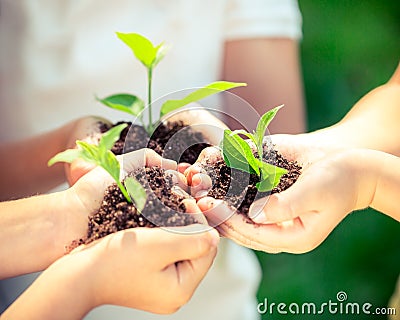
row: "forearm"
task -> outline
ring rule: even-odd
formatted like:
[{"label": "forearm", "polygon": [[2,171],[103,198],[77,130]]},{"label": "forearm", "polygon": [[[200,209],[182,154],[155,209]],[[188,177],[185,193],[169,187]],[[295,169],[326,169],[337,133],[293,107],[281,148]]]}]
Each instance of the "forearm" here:
[{"label": "forearm", "polygon": [[[286,106],[281,109],[269,129],[273,133],[300,133],[305,131],[305,113],[302,82],[299,61],[298,42],[290,39],[278,38],[274,39],[254,39],[230,41],[225,44],[225,55],[222,79],[233,81],[247,82],[249,86],[231,90],[248,102],[260,115],[278,105],[284,104]],[[233,114],[239,112],[236,99],[229,99],[226,110]],[[248,120],[249,116],[248,110],[244,110],[241,119]],[[250,123],[250,127],[255,125],[258,120],[255,116],[254,123]]]},{"label": "forearm", "polygon": [[355,152],[350,155],[354,170],[358,171],[359,182],[358,203],[355,209],[357,209],[369,206],[399,221],[400,221],[400,204],[398,200],[400,193],[400,158],[383,152],[371,150],[361,150]]},{"label": "forearm", "polygon": [[62,192],[28,198],[19,200],[0,203],[0,259],[1,263],[0,270],[0,278],[4,278],[42,270],[49,266],[55,260],[65,253],[65,246],[75,239],[80,237],[85,232],[86,220],[86,216],[73,211],[73,198],[67,196],[69,191]]},{"label": "forearm", "polygon": [[57,261],[41,274],[39,278],[6,310],[0,318],[3,320],[10,319],[23,319],[28,318],[33,320],[38,319],[82,319],[94,306],[94,295],[91,290],[92,278],[93,274],[88,271],[95,268],[85,256],[73,254],[64,257]]},{"label": "forearm", "polygon": [[56,130],[25,140],[0,146],[1,171],[0,190],[0,200],[6,200],[13,199],[45,192],[65,181],[64,169],[63,165],[57,165],[48,169],[47,162],[51,157],[67,148],[67,142],[76,123],[72,122]]}]

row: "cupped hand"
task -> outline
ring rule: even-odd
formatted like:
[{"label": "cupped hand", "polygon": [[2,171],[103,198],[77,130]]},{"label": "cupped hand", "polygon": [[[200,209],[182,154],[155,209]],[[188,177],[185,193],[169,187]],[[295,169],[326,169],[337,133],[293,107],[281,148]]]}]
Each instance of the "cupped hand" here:
[{"label": "cupped hand", "polygon": [[[207,197],[199,200],[198,205],[204,213],[212,226],[216,226],[222,235],[230,238],[242,245],[258,250],[269,252],[289,252],[298,253],[310,251],[322,242],[339,222],[350,212],[358,208],[357,195],[359,177],[345,147],[325,139],[321,133],[296,135],[276,135],[271,137],[275,147],[286,159],[297,161],[302,167],[302,173],[297,182],[287,190],[256,201],[251,207],[249,215],[253,220],[238,213],[231,207],[221,200],[217,200]],[[213,161],[219,155],[216,150],[208,149],[200,156],[199,161]],[[198,173],[195,165],[186,171],[188,180],[195,178]]]},{"label": "cupped hand", "polygon": [[[87,228],[87,216],[96,211],[100,206],[103,199],[104,193],[108,186],[115,182],[105,170],[100,167],[96,167],[79,179],[71,188],[64,192],[67,205],[65,206],[68,213],[65,215],[67,220],[60,229],[60,242],[65,245],[76,239],[80,238],[84,236]],[[121,180],[129,173],[140,167],[146,167],[158,166],[168,170],[176,170],[177,166],[175,161],[163,158],[154,151],[150,149],[142,149],[137,151],[131,152],[117,157],[120,163],[121,169]],[[194,207],[188,200],[188,212],[193,213],[198,213]]]},{"label": "cupped hand", "polygon": [[200,105],[196,103],[192,103],[187,106],[172,113],[163,118],[163,121],[182,121],[186,125],[190,126],[193,131],[200,132],[202,133],[206,141],[211,144],[218,145],[223,137],[223,130],[227,129],[229,128],[212,113],[205,108]]},{"label": "cupped hand", "polygon": [[[82,140],[92,144],[98,144],[102,134],[101,129],[101,124],[103,123],[108,125],[112,124],[108,120],[100,117],[92,116],[88,116],[76,120],[68,138],[66,144],[65,149],[76,148],[76,140]],[[94,168],[94,165],[85,161],[81,159],[76,159],[72,164],[66,163],[65,166],[65,174],[69,185],[73,185],[80,178],[89,171]]]},{"label": "cupped hand", "polygon": [[90,278],[94,306],[109,304],[124,306],[161,314],[171,313],[176,311],[189,300],[212,264],[216,254],[219,236],[215,229],[198,232],[204,228],[200,225],[185,226],[166,230],[159,228],[140,228],[124,230],[108,236],[92,244],[78,248],[77,252],[72,252],[72,255],[80,255],[79,259],[90,259],[93,268]]}]

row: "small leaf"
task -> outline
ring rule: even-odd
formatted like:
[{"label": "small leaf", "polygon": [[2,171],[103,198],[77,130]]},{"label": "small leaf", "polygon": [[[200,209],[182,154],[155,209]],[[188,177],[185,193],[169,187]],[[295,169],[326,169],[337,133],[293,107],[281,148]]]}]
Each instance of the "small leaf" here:
[{"label": "small leaf", "polygon": [[165,56],[168,51],[169,48],[163,43],[162,43],[156,47],[156,52],[157,50],[156,57],[153,63],[153,67],[155,67]]},{"label": "small leaf", "polygon": [[241,129],[240,130],[236,130],[232,131],[231,135],[236,135],[240,134],[245,136],[251,140],[256,146],[257,142],[253,134],[250,133],[245,130]]},{"label": "small leaf", "polygon": [[120,171],[120,164],[118,160],[114,154],[109,150],[105,150],[107,151],[101,155],[97,165],[99,165],[111,175],[115,181],[119,181]]},{"label": "small leaf", "polygon": [[255,133],[256,144],[257,148],[262,150],[262,145],[265,132],[268,126],[275,116],[279,109],[283,107],[283,105],[274,108],[262,115],[257,125]]},{"label": "small leaf", "polygon": [[81,157],[82,151],[83,150],[77,149],[69,149],[67,150],[66,150],[57,154],[48,161],[48,166],[52,166],[54,164],[58,162],[62,162],[71,163],[77,159]]},{"label": "small leaf", "polygon": [[[138,60],[145,66],[149,68],[153,67],[155,63],[157,58],[157,53],[162,49],[162,44],[156,47],[152,43],[152,42],[145,37],[139,34],[135,33],[124,33],[116,32],[118,38],[122,40],[125,44],[129,46]],[[157,64],[162,58],[162,57],[158,59]]]},{"label": "small leaf", "polygon": [[97,160],[99,156],[99,147],[95,145],[89,143],[85,141],[76,141],[76,143],[81,149],[82,153],[81,153],[83,158],[87,161],[94,163],[97,163]]},{"label": "small leaf", "polygon": [[126,123],[113,127],[103,134],[101,138],[99,143],[99,147],[104,149],[105,150],[111,150],[115,143],[115,142],[119,140],[121,132],[127,127]]},{"label": "small leaf", "polygon": [[237,135],[231,135],[232,131],[228,129],[224,130],[224,135],[222,143],[222,148],[224,159],[226,163],[229,167],[238,169],[246,172],[260,174],[257,160],[254,156],[249,144]]},{"label": "small leaf", "polygon": [[144,110],[145,106],[144,101],[136,96],[130,94],[126,94],[117,94],[109,96],[103,99],[96,97],[98,101],[111,108],[117,110],[136,116],[140,115],[140,113]]},{"label": "small leaf", "polygon": [[261,169],[261,180],[256,186],[259,191],[264,192],[270,191],[278,185],[282,176],[288,172],[286,169],[275,166],[263,161],[260,161],[257,159],[259,161],[259,165]]},{"label": "small leaf", "polygon": [[218,81],[207,85],[206,86],[195,91],[191,93],[182,99],[178,100],[169,100],[164,103],[161,108],[160,113],[160,118],[166,114],[172,111],[182,107],[190,103],[198,101],[211,95],[237,87],[245,86],[248,84],[242,83],[238,83],[223,81]]},{"label": "small leaf", "polygon": [[125,180],[125,186],[130,196],[133,200],[138,211],[142,212],[147,200],[147,196],[146,191],[143,187],[137,180],[132,177],[127,177]]}]

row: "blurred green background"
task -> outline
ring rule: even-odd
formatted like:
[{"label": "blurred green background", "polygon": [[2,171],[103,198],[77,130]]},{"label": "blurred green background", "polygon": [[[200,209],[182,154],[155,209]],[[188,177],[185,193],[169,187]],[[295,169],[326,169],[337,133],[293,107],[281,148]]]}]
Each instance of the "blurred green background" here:
[{"label": "blurred green background", "polygon": [[[356,101],[373,88],[386,82],[398,64],[400,56],[400,1],[383,0],[347,1],[323,1],[299,0],[303,18],[303,39],[301,45],[302,64],[308,114],[308,129],[313,130],[330,125],[341,119]],[[336,294],[340,291],[347,292],[348,302],[370,303],[375,307],[386,307],[400,272],[400,224],[393,220],[373,210],[364,210],[350,215],[340,224],[322,245],[312,252],[302,255],[279,254],[274,255],[257,252],[264,274],[258,295],[260,302],[267,298],[269,302],[299,303],[312,302],[317,305],[330,300],[337,303]],[[265,314],[262,319],[386,319],[375,315],[333,315],[326,312],[322,315],[279,315],[275,310],[274,314]]]}]

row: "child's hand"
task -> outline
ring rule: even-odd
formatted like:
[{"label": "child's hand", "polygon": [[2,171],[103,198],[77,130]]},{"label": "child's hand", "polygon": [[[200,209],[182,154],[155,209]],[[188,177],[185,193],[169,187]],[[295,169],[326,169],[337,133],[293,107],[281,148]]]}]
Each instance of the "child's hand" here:
[{"label": "child's hand", "polygon": [[[100,123],[109,124],[111,123],[104,118],[92,116],[88,116],[79,119],[75,121],[68,138],[64,149],[76,148],[76,140],[82,140],[92,144],[98,144],[99,140],[101,136]],[[65,163],[65,174],[69,185],[73,185],[78,179],[95,167],[94,165],[85,161],[81,159],[77,159],[71,164]]]},{"label": "child's hand", "polygon": [[219,237],[218,233],[213,229],[207,232],[194,232],[195,228],[200,226],[193,225],[186,227],[176,227],[173,231],[156,228],[141,228],[126,230],[106,237],[96,244],[90,245],[77,254],[86,259],[90,256],[92,260],[95,273],[91,287],[96,305],[108,304],[119,305],[157,313],[171,313],[176,311],[188,301],[212,264],[216,254]]},{"label": "child's hand", "polygon": [[219,237],[215,230],[193,232],[193,228],[200,225],[193,225],[186,227],[179,227],[172,232],[157,228],[141,228],[124,230],[107,236],[89,245],[80,247],[53,263],[2,315],[5,319],[14,319],[28,316],[32,319],[46,319],[54,317],[54,310],[58,310],[57,319],[82,319],[91,309],[104,304],[113,304],[163,314],[175,312],[189,300],[210,267],[216,254]]}]

